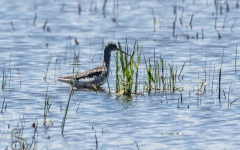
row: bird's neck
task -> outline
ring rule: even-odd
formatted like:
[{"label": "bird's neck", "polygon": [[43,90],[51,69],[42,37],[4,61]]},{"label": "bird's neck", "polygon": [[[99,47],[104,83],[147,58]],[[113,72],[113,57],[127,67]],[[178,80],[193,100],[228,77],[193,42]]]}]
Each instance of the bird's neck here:
[{"label": "bird's neck", "polygon": [[107,69],[109,70],[110,65],[111,53],[112,52],[108,52],[104,51],[104,58],[103,62],[105,63]]}]

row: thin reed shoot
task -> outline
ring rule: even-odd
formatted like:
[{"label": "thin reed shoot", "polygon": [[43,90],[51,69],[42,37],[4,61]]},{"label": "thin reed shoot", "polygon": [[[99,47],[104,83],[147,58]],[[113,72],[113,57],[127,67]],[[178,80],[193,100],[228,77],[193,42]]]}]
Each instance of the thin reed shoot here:
[{"label": "thin reed shoot", "polygon": [[51,53],[50,60],[48,62],[45,75],[43,78],[45,81],[46,79],[49,68],[52,58],[52,54]]},{"label": "thin reed shoot", "polygon": [[10,60],[8,68],[8,72],[6,73],[4,70],[5,70],[4,67],[4,63],[3,65],[3,73],[2,82],[2,86],[1,86],[3,91],[4,90],[6,89],[7,81],[7,80],[10,76],[9,83],[9,87],[10,89],[11,75],[11,63],[12,53],[10,56]]},{"label": "thin reed shoot", "polygon": [[49,100],[48,89],[48,85],[47,87],[45,99],[44,106],[44,120],[43,125],[46,126],[46,121],[47,123],[46,119],[47,115],[47,108],[49,104]]},{"label": "thin reed shoot", "polygon": [[74,80],[74,81],[71,86],[72,86],[69,96],[67,106],[66,107],[64,116],[61,127],[62,129],[62,133],[63,135],[65,124],[65,123],[67,115],[70,102],[71,98],[74,93],[74,86],[76,82],[76,76]]}]

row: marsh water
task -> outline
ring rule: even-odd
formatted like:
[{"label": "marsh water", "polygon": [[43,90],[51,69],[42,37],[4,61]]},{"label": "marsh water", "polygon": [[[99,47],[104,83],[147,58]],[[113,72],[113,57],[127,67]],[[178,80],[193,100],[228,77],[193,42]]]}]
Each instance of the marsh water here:
[{"label": "marsh water", "polygon": [[[239,112],[240,104],[239,98],[240,94],[239,53],[238,43],[240,38],[239,4],[237,0],[226,1],[222,0],[190,0],[186,1],[140,0],[122,1],[118,0],[100,1],[58,1],[54,0],[16,1],[1,0],[0,21],[0,77],[2,88],[0,92],[0,149],[6,149],[19,148],[21,144],[11,141],[23,139],[27,141],[23,148],[35,149],[152,149],[239,149],[240,131],[240,116]],[[169,64],[173,65],[179,76],[181,68],[185,64],[176,84],[182,90],[170,91],[152,91],[149,95],[144,89],[144,83],[147,79],[144,57],[141,58],[139,74],[139,89],[143,95],[119,96],[115,93],[116,68],[115,61],[115,54],[112,52],[111,67],[111,73],[109,77],[109,83],[111,90],[110,96],[107,84],[103,85],[102,90],[97,92],[90,90],[75,90],[70,100],[63,133],[61,127],[72,86],[56,81],[57,77],[68,75],[86,70],[97,66],[101,63],[104,45],[109,41],[120,42],[123,46],[127,43],[130,51],[133,47],[136,40],[146,59],[153,60],[155,50],[155,59],[164,59],[167,69]],[[21,129],[20,136],[14,136],[13,131],[17,128]],[[221,77],[218,75],[221,68]],[[44,102],[49,99],[48,105]],[[44,116],[46,121],[44,126]]]}]

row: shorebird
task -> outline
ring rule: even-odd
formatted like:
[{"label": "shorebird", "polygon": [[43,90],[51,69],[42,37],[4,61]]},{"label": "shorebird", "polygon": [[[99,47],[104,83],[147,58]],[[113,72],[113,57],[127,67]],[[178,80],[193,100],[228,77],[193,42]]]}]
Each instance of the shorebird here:
[{"label": "shorebird", "polygon": [[96,88],[93,86],[99,87],[103,85],[107,80],[107,78],[109,74],[110,66],[111,52],[118,50],[119,50],[114,42],[110,42],[105,46],[104,53],[104,59],[102,63],[97,67],[92,69],[87,70],[81,73],[73,75],[65,76],[58,78],[58,81],[64,82],[70,84],[75,87],[78,88]]}]

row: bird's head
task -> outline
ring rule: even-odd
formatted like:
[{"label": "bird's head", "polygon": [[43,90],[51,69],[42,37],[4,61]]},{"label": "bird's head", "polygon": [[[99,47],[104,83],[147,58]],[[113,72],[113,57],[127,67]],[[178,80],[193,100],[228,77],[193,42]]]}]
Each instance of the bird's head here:
[{"label": "bird's head", "polygon": [[114,42],[110,42],[106,44],[108,45],[105,46],[105,50],[107,50],[111,52],[114,51],[119,50],[117,46]]}]

